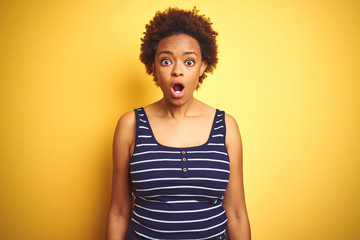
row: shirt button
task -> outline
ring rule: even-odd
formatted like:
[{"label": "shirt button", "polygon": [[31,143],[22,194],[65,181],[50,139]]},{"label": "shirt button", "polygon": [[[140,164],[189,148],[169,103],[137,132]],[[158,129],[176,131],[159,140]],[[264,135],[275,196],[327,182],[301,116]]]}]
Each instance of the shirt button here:
[{"label": "shirt button", "polygon": [[185,161],[188,159],[184,158],[181,160],[185,162]]},{"label": "shirt button", "polygon": [[182,154],[186,154],[186,151],[182,151]]},{"label": "shirt button", "polygon": [[183,168],[183,172],[187,172],[187,168]]}]

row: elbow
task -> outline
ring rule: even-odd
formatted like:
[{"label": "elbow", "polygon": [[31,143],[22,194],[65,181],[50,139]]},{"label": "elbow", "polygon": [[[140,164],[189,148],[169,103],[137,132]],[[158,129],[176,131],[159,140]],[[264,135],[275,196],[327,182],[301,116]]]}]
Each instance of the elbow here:
[{"label": "elbow", "polygon": [[228,213],[227,211],[227,216],[228,222],[237,222],[241,221],[241,222],[245,221],[249,221],[248,218],[247,212],[241,211],[229,211]]}]

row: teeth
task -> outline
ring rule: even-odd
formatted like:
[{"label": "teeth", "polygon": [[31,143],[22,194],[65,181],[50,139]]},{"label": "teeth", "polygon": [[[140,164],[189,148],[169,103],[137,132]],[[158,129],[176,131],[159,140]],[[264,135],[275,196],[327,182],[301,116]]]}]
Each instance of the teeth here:
[{"label": "teeth", "polygon": [[175,91],[175,93],[180,93],[182,91]]}]

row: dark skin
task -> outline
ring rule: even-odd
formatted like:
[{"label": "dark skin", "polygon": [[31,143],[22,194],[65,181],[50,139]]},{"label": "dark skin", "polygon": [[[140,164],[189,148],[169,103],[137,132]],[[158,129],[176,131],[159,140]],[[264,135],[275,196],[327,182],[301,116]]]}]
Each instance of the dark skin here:
[{"label": "dark skin", "polygon": [[[200,47],[196,39],[184,34],[168,36],[160,41],[156,51],[154,62],[152,66],[163,94],[162,99],[145,107],[148,118],[155,137],[160,144],[173,147],[185,147],[202,145],[207,141],[215,113],[215,109],[194,98],[193,94],[197,87],[199,78],[206,69],[207,63],[202,61]],[[119,119],[114,136],[113,154],[114,166],[112,195],[108,220],[107,239],[114,240],[125,239],[126,232],[130,223],[133,200],[131,195],[132,187],[129,170],[130,159],[135,146],[136,124],[136,118],[134,112],[128,112]],[[226,113],[225,120],[227,130],[226,139],[226,145],[230,160],[230,178],[223,203],[228,219],[227,231],[230,240],[251,240],[250,227],[245,202],[243,180],[242,146],[240,133],[235,119]],[[172,85],[176,81],[181,81],[184,86],[184,91],[180,98],[173,92]],[[171,134],[168,133],[171,128]]]}]

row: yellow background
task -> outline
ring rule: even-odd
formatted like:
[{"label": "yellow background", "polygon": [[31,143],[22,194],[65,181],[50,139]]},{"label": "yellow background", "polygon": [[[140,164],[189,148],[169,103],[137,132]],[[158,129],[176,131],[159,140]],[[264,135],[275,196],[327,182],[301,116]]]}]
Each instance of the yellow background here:
[{"label": "yellow background", "polygon": [[138,59],[140,42],[145,26],[157,10],[162,10],[171,5],[189,9],[195,5],[214,22],[214,27],[219,33],[219,64],[213,75],[208,77],[196,95],[200,100],[231,113],[237,120],[242,134],[244,149],[244,175],[247,206],[254,240],[360,239],[359,219],[360,159],[360,2],[355,0],[239,1],[135,1],[15,1],[0,2],[0,104],[1,108],[0,185],[0,239],[75,240],[104,239],[107,214],[110,197],[112,165],[112,138],[117,119],[125,112],[150,103],[161,97],[161,92],[153,83]]}]

